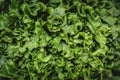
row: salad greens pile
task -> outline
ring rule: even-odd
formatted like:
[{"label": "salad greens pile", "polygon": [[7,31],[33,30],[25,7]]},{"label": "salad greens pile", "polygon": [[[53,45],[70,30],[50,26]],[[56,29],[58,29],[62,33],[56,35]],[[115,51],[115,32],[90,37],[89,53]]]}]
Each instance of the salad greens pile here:
[{"label": "salad greens pile", "polygon": [[120,4],[119,0],[0,0],[0,80],[120,80],[120,23]]}]

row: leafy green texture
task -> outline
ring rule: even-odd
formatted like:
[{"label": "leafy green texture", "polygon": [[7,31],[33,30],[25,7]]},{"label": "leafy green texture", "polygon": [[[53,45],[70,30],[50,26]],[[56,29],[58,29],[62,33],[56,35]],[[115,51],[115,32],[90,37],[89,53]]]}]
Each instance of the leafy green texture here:
[{"label": "leafy green texture", "polygon": [[120,5],[119,0],[0,0],[0,80],[120,80]]}]

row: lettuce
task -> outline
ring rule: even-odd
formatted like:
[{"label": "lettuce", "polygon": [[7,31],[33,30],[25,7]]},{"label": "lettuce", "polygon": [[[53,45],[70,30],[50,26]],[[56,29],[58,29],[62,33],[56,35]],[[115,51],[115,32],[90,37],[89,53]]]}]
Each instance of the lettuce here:
[{"label": "lettuce", "polygon": [[4,0],[0,0],[0,79],[3,80],[61,80],[90,80],[119,80],[120,76],[119,77],[120,71],[120,34],[120,10],[119,6],[120,4],[118,0],[100,0],[102,1],[96,0],[91,1],[89,0],[39,0],[41,1],[35,0],[18,0],[20,1],[14,0],[10,0],[6,1]]}]

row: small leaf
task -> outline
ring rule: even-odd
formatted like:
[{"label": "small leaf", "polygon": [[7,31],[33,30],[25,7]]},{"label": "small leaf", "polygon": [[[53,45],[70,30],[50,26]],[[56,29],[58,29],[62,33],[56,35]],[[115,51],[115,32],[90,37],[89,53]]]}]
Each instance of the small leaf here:
[{"label": "small leaf", "polygon": [[104,16],[103,15],[102,20],[111,25],[114,25],[116,23],[117,19],[118,18],[108,16]]},{"label": "small leaf", "polygon": [[47,62],[51,59],[52,55],[50,55],[44,56],[46,55],[42,53],[38,55],[37,58],[39,60],[43,62]]}]

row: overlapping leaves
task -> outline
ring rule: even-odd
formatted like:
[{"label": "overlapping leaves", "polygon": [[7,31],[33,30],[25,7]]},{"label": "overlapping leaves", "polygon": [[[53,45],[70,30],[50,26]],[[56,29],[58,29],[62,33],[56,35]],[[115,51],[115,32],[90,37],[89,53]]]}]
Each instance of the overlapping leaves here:
[{"label": "overlapping leaves", "polygon": [[0,79],[23,80],[52,80],[65,80],[69,79],[78,80],[78,79],[83,80],[100,80],[119,79],[120,67],[119,69],[120,61],[119,62],[120,56],[119,54],[120,50],[120,27],[119,29],[120,23],[120,10],[118,6],[120,5],[117,1],[113,0],[109,1],[109,0],[104,1],[104,0],[98,1],[100,0],[93,0],[92,2],[89,0],[39,0],[41,1],[35,0],[31,1],[25,0],[15,1],[17,0],[9,0],[7,3],[5,0],[1,0],[0,3]]}]

